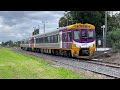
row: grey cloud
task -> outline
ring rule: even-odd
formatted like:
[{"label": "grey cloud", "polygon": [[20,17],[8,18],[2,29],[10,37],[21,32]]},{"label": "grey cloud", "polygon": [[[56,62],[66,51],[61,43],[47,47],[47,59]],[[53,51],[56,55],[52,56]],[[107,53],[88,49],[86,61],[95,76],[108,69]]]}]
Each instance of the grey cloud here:
[{"label": "grey cloud", "polygon": [[59,18],[63,16],[64,15],[64,11],[0,11],[0,42],[3,41],[11,40],[15,41],[16,40],[20,40],[22,39],[30,36],[33,30],[33,27],[37,27],[39,24],[40,28],[41,33],[43,30],[43,22],[42,24],[41,20],[45,20],[46,24],[46,31],[51,31],[57,28],[58,26],[58,22]]}]

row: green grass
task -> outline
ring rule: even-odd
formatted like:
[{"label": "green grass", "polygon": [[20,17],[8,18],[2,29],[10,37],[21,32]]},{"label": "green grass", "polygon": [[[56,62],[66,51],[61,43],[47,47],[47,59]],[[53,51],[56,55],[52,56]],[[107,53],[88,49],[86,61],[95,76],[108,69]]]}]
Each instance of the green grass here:
[{"label": "green grass", "polygon": [[66,68],[62,67],[54,67],[49,65],[45,60],[37,58],[37,57],[27,55],[20,53],[18,53],[9,49],[4,48],[0,49],[0,79],[79,79],[84,77],[78,75],[71,71]]}]

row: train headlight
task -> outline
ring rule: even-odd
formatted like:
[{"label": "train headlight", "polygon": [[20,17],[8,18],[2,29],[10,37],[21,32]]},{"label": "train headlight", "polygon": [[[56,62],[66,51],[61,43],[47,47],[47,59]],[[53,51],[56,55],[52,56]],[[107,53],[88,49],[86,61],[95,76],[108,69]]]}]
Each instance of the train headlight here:
[{"label": "train headlight", "polygon": [[76,44],[73,45],[76,47]]},{"label": "train headlight", "polygon": [[93,44],[89,47],[94,47],[94,44]]}]

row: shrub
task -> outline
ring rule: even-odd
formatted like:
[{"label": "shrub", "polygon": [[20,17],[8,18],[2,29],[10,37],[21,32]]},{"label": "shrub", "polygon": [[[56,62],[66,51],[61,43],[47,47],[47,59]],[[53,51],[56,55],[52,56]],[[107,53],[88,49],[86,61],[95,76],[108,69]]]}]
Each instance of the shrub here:
[{"label": "shrub", "polygon": [[120,28],[114,28],[112,31],[108,32],[108,36],[110,37],[112,44],[113,51],[117,52],[118,50],[119,48],[120,50]]}]

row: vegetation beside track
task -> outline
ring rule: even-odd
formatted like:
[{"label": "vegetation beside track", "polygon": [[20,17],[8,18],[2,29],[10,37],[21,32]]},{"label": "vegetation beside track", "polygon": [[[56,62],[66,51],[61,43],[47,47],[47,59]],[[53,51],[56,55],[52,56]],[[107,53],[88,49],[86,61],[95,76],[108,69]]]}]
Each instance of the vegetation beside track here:
[{"label": "vegetation beside track", "polygon": [[80,76],[75,73],[71,71],[66,68],[62,67],[55,67],[48,64],[45,60],[37,58],[37,57],[27,55],[15,52],[10,49],[5,48],[1,48],[0,51],[0,79],[79,79],[84,77],[82,76]]}]

